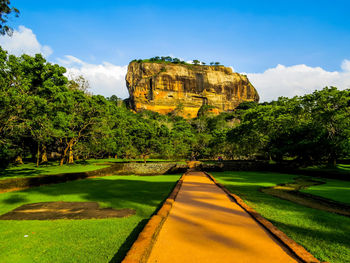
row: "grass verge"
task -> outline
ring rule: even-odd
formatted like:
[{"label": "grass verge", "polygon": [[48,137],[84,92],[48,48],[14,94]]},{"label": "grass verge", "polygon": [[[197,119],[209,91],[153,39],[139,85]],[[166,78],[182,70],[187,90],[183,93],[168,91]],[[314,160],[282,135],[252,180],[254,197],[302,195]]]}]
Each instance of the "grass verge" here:
[{"label": "grass verge", "polygon": [[77,220],[51,220],[38,221],[34,220],[22,221],[0,221],[0,262],[120,262],[130,247],[147,220],[167,196],[180,176],[175,174],[165,176],[112,176],[95,178],[33,188],[22,191],[0,194],[0,215],[8,212],[15,208],[27,203],[60,201],[73,202],[82,202],[91,201],[98,202],[101,207],[111,207],[116,209],[127,208],[132,208],[136,210],[136,215],[125,218]]},{"label": "grass verge", "polygon": [[324,182],[326,183],[322,185],[315,185],[301,190],[301,193],[302,192],[314,195],[319,196],[343,203],[348,204],[350,204],[350,181],[346,181],[327,179],[322,179],[324,178],[320,179],[316,179]]},{"label": "grass verge", "polygon": [[277,198],[259,191],[260,187],[271,187],[278,184],[291,182],[297,175],[275,173],[263,172],[213,172],[213,176],[233,193],[237,194],[249,205],[295,241],[303,246],[316,257],[322,261],[342,263],[349,262],[350,254],[350,249],[348,233],[350,233],[350,218],[331,213],[310,208]]}]

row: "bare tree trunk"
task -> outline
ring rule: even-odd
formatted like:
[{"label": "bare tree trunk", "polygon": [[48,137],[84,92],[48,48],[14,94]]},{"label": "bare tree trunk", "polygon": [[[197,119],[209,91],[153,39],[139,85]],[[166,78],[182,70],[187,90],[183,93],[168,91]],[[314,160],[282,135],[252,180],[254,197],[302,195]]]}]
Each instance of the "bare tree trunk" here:
[{"label": "bare tree trunk", "polygon": [[337,164],[336,158],[332,157],[332,158],[328,160],[328,166],[332,168],[335,168]]},{"label": "bare tree trunk", "polygon": [[62,166],[67,156],[67,153],[69,153],[68,158],[68,163],[74,163],[72,147],[73,147],[74,139],[71,139],[68,143],[66,148],[64,150],[63,155],[60,162],[60,166]]},{"label": "bare tree trunk", "polygon": [[65,158],[66,157],[62,157],[60,161],[60,166],[62,166],[64,162]]},{"label": "bare tree trunk", "polygon": [[69,148],[69,157],[68,162],[69,164],[73,164],[74,162],[73,153],[72,148],[72,144],[70,141]]},{"label": "bare tree trunk", "polygon": [[23,161],[21,156],[19,156],[21,155],[17,156],[16,160],[15,158],[15,163],[18,164],[23,164]]},{"label": "bare tree trunk", "polygon": [[40,152],[40,143],[38,143],[37,154],[37,159],[36,166],[38,167],[39,166]]},{"label": "bare tree trunk", "polygon": [[44,144],[42,147],[42,152],[41,163],[45,163],[48,162],[47,154],[46,147]]},{"label": "bare tree trunk", "polygon": [[60,162],[60,166],[62,166],[66,158],[69,147],[68,145],[64,150],[63,155]]}]

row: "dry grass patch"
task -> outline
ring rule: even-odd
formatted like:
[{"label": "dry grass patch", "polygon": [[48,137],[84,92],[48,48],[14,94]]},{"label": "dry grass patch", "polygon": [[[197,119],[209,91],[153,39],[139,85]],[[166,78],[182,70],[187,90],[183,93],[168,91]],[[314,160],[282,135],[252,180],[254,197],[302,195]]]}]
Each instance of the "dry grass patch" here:
[{"label": "dry grass patch", "polygon": [[114,218],[118,218],[130,216],[135,214],[137,212],[133,209],[126,209],[100,208],[98,202],[42,202],[38,203],[25,204],[5,214],[0,216],[0,220],[45,220],[68,219],[93,219]]}]

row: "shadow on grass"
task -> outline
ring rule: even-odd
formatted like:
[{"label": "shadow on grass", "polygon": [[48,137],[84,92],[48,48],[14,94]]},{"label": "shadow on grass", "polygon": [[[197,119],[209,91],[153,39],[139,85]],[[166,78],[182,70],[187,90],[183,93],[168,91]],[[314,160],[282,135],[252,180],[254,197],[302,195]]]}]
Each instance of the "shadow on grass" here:
[{"label": "shadow on grass", "polygon": [[128,176],[120,176],[118,179],[114,178],[107,179],[102,177],[90,179],[73,181],[38,187],[35,187],[21,191],[6,194],[8,197],[0,201],[0,203],[7,204],[16,204],[21,205],[32,199],[26,200],[27,195],[29,198],[31,195],[38,196],[38,199],[48,199],[48,197],[53,196],[63,197],[65,199],[69,199],[69,196],[81,198],[87,201],[94,201],[101,202],[104,206],[108,206],[114,208],[122,208],[134,205],[147,205],[157,207],[159,202],[160,202],[167,196],[177,180],[171,181],[162,180],[161,176],[154,176],[150,179],[141,180],[136,177],[132,179],[128,179]]},{"label": "shadow on grass", "polygon": [[143,219],[133,230],[127,238],[126,240],[118,250],[118,251],[109,262],[110,263],[118,263],[122,261],[125,257],[127,253],[133,244],[136,240],[139,234],[143,229],[147,223],[148,221],[148,219]]},{"label": "shadow on grass", "polygon": [[174,187],[179,177],[178,175],[162,176],[138,177],[134,176],[102,177],[94,178],[38,187],[35,187],[21,191],[2,194],[0,196],[0,207],[17,207],[27,203],[32,203],[50,201],[90,201],[99,202],[104,207],[110,207],[118,209],[123,208],[131,208],[136,210],[136,216],[141,219],[126,239],[120,248],[116,248],[117,251],[112,251],[113,259],[109,262],[119,262],[123,259],[150,217],[159,209]]},{"label": "shadow on grass", "polygon": [[[105,165],[111,165],[118,162],[108,161],[95,161],[83,160],[79,160],[72,164],[65,164],[62,166],[59,165],[58,162],[50,162],[42,164],[36,167],[35,163],[14,164],[7,168],[0,168],[0,179],[22,178],[25,177],[34,177],[42,175],[47,175],[65,173],[75,173],[80,171],[78,170],[84,170],[84,166],[96,166],[95,169],[100,169],[99,165],[100,166]],[[71,171],[72,167],[75,170]],[[87,170],[93,170],[92,168]]]},{"label": "shadow on grass", "polygon": [[35,176],[43,174],[48,171],[43,170],[39,170],[30,168],[22,168],[20,169],[0,169],[0,180],[2,176],[3,177],[9,178],[13,177],[17,177],[21,176],[24,177],[31,176]]},{"label": "shadow on grass", "polygon": [[3,200],[2,202],[6,204],[11,204],[22,203],[27,201],[27,198],[24,197],[19,195],[12,195],[8,198]]},{"label": "shadow on grass", "polygon": [[[332,229],[325,229],[319,228],[317,229],[309,227],[282,222],[280,222],[284,220],[269,220],[269,221],[303,246],[309,251],[317,258],[327,262],[349,262],[350,255],[348,234],[350,229],[348,224],[341,223],[336,227]],[[321,224],[323,223],[316,220],[314,224]],[[329,224],[324,224],[325,228],[329,227]]]}]

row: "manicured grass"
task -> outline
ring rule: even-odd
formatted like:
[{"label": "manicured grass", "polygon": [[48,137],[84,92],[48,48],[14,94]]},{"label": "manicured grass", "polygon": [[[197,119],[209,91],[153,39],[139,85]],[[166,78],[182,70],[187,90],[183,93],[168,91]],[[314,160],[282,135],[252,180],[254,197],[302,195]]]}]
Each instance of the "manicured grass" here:
[{"label": "manicured grass", "polygon": [[233,193],[237,194],[249,205],[255,209],[263,216],[270,221],[294,240],[303,246],[320,260],[325,261],[341,263],[349,262],[350,256],[350,245],[349,241],[350,225],[350,218],[343,216],[310,208],[277,198],[259,191],[260,187],[270,187],[278,184],[292,182],[298,175],[261,172],[217,172],[212,173],[217,180],[223,184]]},{"label": "manicured grass", "polygon": [[342,175],[346,175],[350,176],[350,164],[337,164],[334,168],[328,167],[324,165],[318,166],[312,166],[304,168],[300,168],[300,170],[313,171],[318,171],[323,173],[326,172],[338,174]]},{"label": "manicured grass", "polygon": [[[60,166],[58,161],[40,165],[37,167],[35,163],[26,163],[22,165],[12,165],[5,169],[0,169],[0,180],[5,179],[25,177],[33,177],[41,175],[52,175],[56,174],[67,173],[86,172],[104,168],[109,166],[113,163],[124,162],[143,162],[143,159],[131,159],[133,160],[125,159],[118,159],[111,158],[107,159],[92,159],[81,161],[77,161],[73,164],[65,164],[62,166]],[[172,162],[171,160],[157,159],[148,159],[147,162]],[[179,161],[176,163],[183,164],[187,164],[184,162]]]},{"label": "manicured grass", "polygon": [[107,161],[108,163],[108,159],[103,159],[99,160],[95,159],[91,159],[86,161],[78,162],[74,164],[65,164],[61,167],[58,162],[50,162],[46,164],[43,164],[38,167],[33,163],[25,163],[21,165],[12,165],[5,169],[0,170],[0,179],[18,178],[23,177],[31,177],[41,175],[50,175],[64,173],[69,173],[84,172],[91,171],[104,168],[110,166],[110,164],[106,164]]},{"label": "manicured grass", "polygon": [[125,208],[132,208],[136,210],[136,214],[127,218],[72,220],[49,220],[41,221],[37,220],[19,221],[0,221],[0,262],[84,262],[120,262],[129,248],[148,219],[170,192],[179,178],[179,175],[168,175],[164,176],[111,176],[87,179],[52,185],[33,188],[21,191],[0,194],[0,215],[8,212],[15,208],[27,203],[60,201],[76,201],[80,202],[93,201],[98,202],[103,207],[111,207],[116,209]]},{"label": "manicured grass", "polygon": [[315,195],[334,200],[340,202],[350,204],[350,181],[345,181],[326,179],[319,179],[319,181],[323,181],[327,184],[312,186],[306,189],[301,190],[301,192],[309,193],[310,194]]}]

